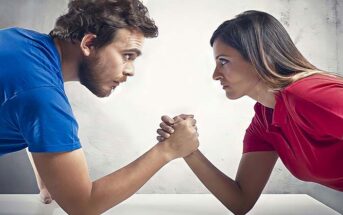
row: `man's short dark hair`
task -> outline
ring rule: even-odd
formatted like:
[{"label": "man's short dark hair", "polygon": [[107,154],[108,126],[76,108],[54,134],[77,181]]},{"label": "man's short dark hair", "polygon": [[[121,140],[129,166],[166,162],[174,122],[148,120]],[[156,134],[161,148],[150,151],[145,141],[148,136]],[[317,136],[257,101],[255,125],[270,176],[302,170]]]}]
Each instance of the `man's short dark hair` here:
[{"label": "man's short dark hair", "polygon": [[90,33],[97,35],[93,45],[97,48],[100,48],[110,43],[116,35],[117,30],[124,28],[131,30],[137,30],[143,33],[144,37],[150,38],[158,36],[158,29],[153,20],[149,16],[147,8],[138,0],[71,0],[68,5],[68,12],[57,19],[54,29],[50,32],[50,36],[66,41],[74,42],[81,41],[84,35]]}]

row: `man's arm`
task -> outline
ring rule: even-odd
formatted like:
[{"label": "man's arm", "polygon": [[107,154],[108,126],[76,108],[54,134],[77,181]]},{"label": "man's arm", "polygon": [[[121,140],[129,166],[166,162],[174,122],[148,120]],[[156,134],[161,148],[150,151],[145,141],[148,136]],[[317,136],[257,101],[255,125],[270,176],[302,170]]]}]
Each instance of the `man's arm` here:
[{"label": "man's arm", "polygon": [[192,125],[191,119],[182,122],[175,127],[176,134],[171,135],[169,139],[152,147],[150,150],[128,165],[116,171],[93,182],[90,180],[86,160],[81,149],[70,152],[60,153],[32,153],[37,169],[48,189],[59,205],[69,214],[80,214],[84,215],[91,214],[100,214],[124,200],[136,192],[141,187],[163,166],[170,161],[176,158],[183,157],[196,150],[199,145],[197,138],[196,132]]},{"label": "man's arm", "polygon": [[58,204],[69,214],[100,214],[124,200],[134,193],[155,173],[164,165],[168,162],[167,158],[161,153],[158,144],[139,158],[125,167],[116,171],[93,182],[90,179],[86,162],[83,151],[81,149],[65,153],[32,153],[38,170],[50,192],[54,197]]},{"label": "man's arm", "polygon": [[219,170],[198,150],[184,158],[187,163],[200,180],[216,197],[219,200],[231,211],[236,214],[245,214],[254,206],[267,182],[278,157],[277,153],[273,151],[263,152],[252,152],[243,154],[240,163],[235,180],[234,180],[227,176]]},{"label": "man's arm", "polygon": [[39,175],[36,167],[33,160],[32,155],[28,150],[26,150],[27,152],[28,157],[33,168],[37,183],[38,187],[40,191],[40,195],[41,201],[42,202],[46,204],[47,204],[51,203],[53,199],[46,187],[44,183]]}]

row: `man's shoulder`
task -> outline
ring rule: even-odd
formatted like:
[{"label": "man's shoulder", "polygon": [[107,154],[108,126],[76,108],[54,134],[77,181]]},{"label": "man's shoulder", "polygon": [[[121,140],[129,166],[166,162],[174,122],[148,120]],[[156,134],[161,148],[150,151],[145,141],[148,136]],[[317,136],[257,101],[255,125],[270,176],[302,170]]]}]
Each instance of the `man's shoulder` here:
[{"label": "man's shoulder", "polygon": [[[16,39],[18,39],[22,37],[22,39],[27,38],[42,37],[46,37],[49,35],[35,31],[36,30],[27,29],[19,27],[10,27],[6,28],[0,29],[0,37],[4,38],[9,37]],[[8,40],[7,42],[9,42]]]},{"label": "man's shoulder", "polygon": [[0,29],[0,46],[3,52],[4,51],[9,52],[10,50],[17,51],[21,49],[21,50],[25,50],[30,49],[30,47],[39,49],[43,47],[45,49],[49,49],[52,51],[50,52],[55,52],[55,45],[52,38],[48,35],[43,33],[38,32],[34,30],[17,27],[9,27],[11,28]]},{"label": "man's shoulder", "polygon": [[0,30],[0,78],[0,103],[4,102],[18,93],[28,89],[46,86],[53,86],[63,88],[63,81],[61,71],[61,66],[58,52],[51,37],[47,35],[30,30],[21,28],[10,28],[6,29]]}]

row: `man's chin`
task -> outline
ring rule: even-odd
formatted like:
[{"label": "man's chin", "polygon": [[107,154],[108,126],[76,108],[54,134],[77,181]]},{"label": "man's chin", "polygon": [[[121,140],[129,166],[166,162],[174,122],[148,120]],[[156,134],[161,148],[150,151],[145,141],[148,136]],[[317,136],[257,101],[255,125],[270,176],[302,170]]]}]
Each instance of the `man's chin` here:
[{"label": "man's chin", "polygon": [[110,96],[112,91],[107,92],[105,91],[101,91],[103,92],[92,93],[95,95],[100,98],[102,98]]},{"label": "man's chin", "polygon": [[91,93],[100,98],[102,98],[107,97],[111,94],[112,90],[110,91],[106,90],[92,89],[88,88],[88,91],[89,89]]},{"label": "man's chin", "polygon": [[99,87],[91,85],[86,84],[81,82],[81,84],[87,88],[91,93],[100,98],[102,98],[110,96],[114,89],[111,88],[111,89],[104,87]]}]

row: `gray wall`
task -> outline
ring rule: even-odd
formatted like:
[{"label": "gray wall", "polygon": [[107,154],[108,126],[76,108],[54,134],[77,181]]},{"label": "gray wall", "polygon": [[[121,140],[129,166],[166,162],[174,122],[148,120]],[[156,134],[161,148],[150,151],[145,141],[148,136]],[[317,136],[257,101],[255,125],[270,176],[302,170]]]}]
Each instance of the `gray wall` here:
[{"label": "gray wall", "polygon": [[22,150],[17,152],[0,156],[0,194],[22,194],[38,193],[39,191],[33,171],[32,167],[28,158],[26,150]]},{"label": "gray wall", "polygon": [[[343,74],[343,29],[342,25],[343,3],[339,0],[242,0],[238,1],[224,0],[190,0],[181,2],[176,0],[144,0],[160,29],[159,38],[146,41],[142,58],[137,61],[137,75],[107,99],[98,99],[79,84],[71,83],[66,84],[66,89],[80,126],[79,134],[89,165],[91,177],[95,179],[123,166],[136,158],[156,143],[155,132],[162,114],[177,114],[183,112],[193,113],[197,116],[202,151],[215,165],[231,177],[235,176],[242,150],[242,140],[245,129],[249,123],[253,114],[252,106],[254,102],[247,98],[234,101],[227,100],[217,83],[211,80],[214,62],[209,42],[210,35],[220,23],[245,10],[252,9],[263,10],[272,14],[282,22],[301,51],[312,63],[322,69]],[[65,10],[67,0],[61,1],[16,0],[10,1],[0,0],[0,27],[15,25],[31,28],[45,32],[50,30],[56,17]],[[153,177],[139,192],[144,193],[204,193],[208,192],[205,188],[195,177],[181,159],[169,164]],[[332,190],[316,184],[300,182],[290,174],[279,161],[265,190],[264,193],[306,193],[334,208],[342,212],[343,193]],[[9,173],[0,171],[0,184],[2,176]],[[4,158],[0,162],[10,163]],[[23,169],[26,162],[24,158]]]},{"label": "gray wall", "polygon": [[336,0],[336,12],[337,18],[336,22],[337,34],[337,64],[338,72],[341,74],[343,74],[343,1],[341,0]]}]

